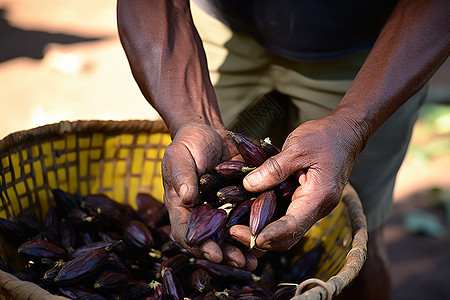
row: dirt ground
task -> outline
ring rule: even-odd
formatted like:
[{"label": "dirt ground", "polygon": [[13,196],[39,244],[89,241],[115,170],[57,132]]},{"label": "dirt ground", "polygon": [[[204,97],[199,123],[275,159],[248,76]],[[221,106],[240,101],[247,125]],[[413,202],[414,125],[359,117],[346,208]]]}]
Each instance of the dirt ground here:
[{"label": "dirt ground", "polygon": [[[115,1],[101,0],[90,1],[86,0],[0,0],[0,114],[1,120],[0,139],[10,133],[64,120],[93,119],[155,119],[159,116],[145,101],[132,77],[117,35],[115,15]],[[392,218],[386,226],[386,236],[391,265],[395,300],[430,299],[450,299],[450,231],[449,221],[442,206],[430,192],[431,187],[450,191],[450,147],[448,126],[438,133],[425,130],[431,122],[421,118],[415,128],[412,145],[398,177]],[[406,231],[404,223],[407,215],[420,209],[432,213],[446,230],[440,238],[428,235],[414,235]],[[450,103],[450,64],[448,60],[431,81],[430,102]],[[441,142],[440,151],[430,151],[428,146],[437,140]],[[450,195],[445,199],[450,202]]]}]

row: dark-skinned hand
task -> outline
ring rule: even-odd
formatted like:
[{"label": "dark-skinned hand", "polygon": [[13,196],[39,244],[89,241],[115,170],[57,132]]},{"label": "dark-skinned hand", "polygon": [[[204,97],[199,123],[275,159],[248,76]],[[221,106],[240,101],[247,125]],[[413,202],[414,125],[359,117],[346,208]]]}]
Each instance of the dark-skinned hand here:
[{"label": "dark-skinned hand", "polygon": [[[261,231],[256,240],[256,247],[260,249],[279,251],[286,251],[299,241],[307,231],[315,222],[329,214],[339,201],[343,190],[346,185],[356,158],[363,146],[362,140],[352,125],[342,120],[329,116],[323,119],[306,122],[295,129],[287,138],[279,154],[270,158],[244,178],[244,186],[248,191],[259,192],[279,184],[291,174],[295,174],[299,180],[300,186],[293,195],[285,216],[269,224]],[[246,245],[250,243],[250,230],[248,226],[236,225],[230,229],[231,236]]]},{"label": "dark-skinned hand", "polygon": [[183,241],[190,210],[198,196],[198,176],[212,169],[221,162],[232,158],[237,152],[231,140],[227,137],[228,131],[223,128],[218,129],[201,123],[189,123],[180,127],[174,134],[172,142],[166,149],[162,162],[162,172],[164,188],[164,201],[169,213],[173,237],[180,244],[197,257],[204,258],[216,263],[222,263],[248,270],[254,270],[258,263],[253,251],[243,251],[232,245],[227,244],[220,246],[211,240],[206,241],[198,247],[190,247]]}]

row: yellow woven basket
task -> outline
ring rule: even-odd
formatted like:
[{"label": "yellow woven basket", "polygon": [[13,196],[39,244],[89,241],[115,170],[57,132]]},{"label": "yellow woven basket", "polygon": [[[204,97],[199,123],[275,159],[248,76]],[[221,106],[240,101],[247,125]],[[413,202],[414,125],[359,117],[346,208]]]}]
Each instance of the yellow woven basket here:
[{"label": "yellow woven basket", "polygon": [[[92,121],[65,121],[11,134],[0,141],[0,217],[14,220],[23,215],[29,215],[41,222],[52,203],[51,189],[59,188],[73,194],[78,193],[83,196],[102,192],[118,202],[127,203],[136,209],[135,196],[141,192],[148,193],[161,200],[163,193],[160,165],[166,146],[171,142],[165,124],[161,121]],[[304,282],[297,291],[295,299],[331,299],[332,295],[336,295],[355,278],[365,261],[367,238],[366,222],[358,196],[353,187],[349,186],[344,191],[341,202],[330,215],[316,223],[308,232],[299,247],[292,249],[294,259],[320,243],[325,248],[313,280]],[[63,297],[52,295],[33,283],[22,281],[8,273],[0,271],[0,299],[68,299]],[[20,259],[12,246],[5,244],[0,236],[0,256],[14,267]],[[318,282],[317,286],[302,293],[303,286],[310,285]]]}]

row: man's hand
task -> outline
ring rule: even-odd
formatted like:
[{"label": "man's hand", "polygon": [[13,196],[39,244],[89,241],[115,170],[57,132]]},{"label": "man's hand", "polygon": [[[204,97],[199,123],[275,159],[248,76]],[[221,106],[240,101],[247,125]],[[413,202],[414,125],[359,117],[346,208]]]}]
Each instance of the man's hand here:
[{"label": "man's hand", "polygon": [[[265,227],[258,236],[256,240],[256,246],[262,249],[280,251],[286,251],[301,239],[306,232],[315,222],[329,214],[338,203],[351,171],[356,158],[363,146],[363,141],[351,125],[347,124],[342,120],[337,120],[331,116],[322,119],[307,122],[299,126],[289,135],[284,144],[281,153],[268,159],[265,163],[244,178],[244,187],[253,192],[263,191],[280,183],[291,174],[296,174],[301,185],[295,192],[285,216]],[[249,244],[250,234],[249,228],[245,226],[233,226],[230,232],[231,236],[245,244]]]},{"label": "man's hand", "polygon": [[209,260],[216,263],[223,263],[249,270],[256,269],[257,261],[253,254],[243,252],[234,246],[227,244],[220,246],[211,240],[208,240],[198,247],[190,247],[183,241],[190,210],[198,196],[198,176],[213,168],[222,161],[230,159],[236,152],[233,144],[227,137],[228,130],[222,129],[217,129],[201,123],[188,123],[179,128],[174,135],[172,143],[167,148],[162,163],[162,171],[164,187],[164,202],[168,210],[172,229],[172,233],[176,241],[195,255]]}]

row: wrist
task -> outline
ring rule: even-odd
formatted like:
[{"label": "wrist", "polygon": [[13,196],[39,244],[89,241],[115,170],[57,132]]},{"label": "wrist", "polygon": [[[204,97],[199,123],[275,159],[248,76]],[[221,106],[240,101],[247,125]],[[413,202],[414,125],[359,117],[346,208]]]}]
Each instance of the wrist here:
[{"label": "wrist", "polygon": [[350,153],[354,153],[355,158],[365,147],[370,137],[373,133],[373,127],[370,123],[366,122],[364,118],[350,108],[344,107],[338,107],[327,117],[331,119],[331,122],[336,129],[338,133],[339,137],[342,141],[342,147],[345,147]]}]

